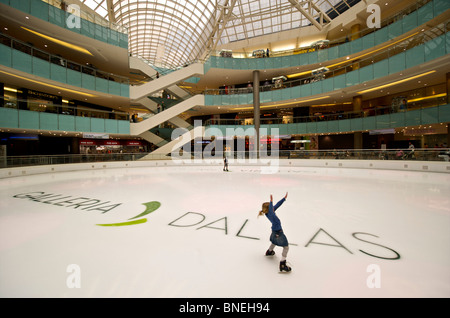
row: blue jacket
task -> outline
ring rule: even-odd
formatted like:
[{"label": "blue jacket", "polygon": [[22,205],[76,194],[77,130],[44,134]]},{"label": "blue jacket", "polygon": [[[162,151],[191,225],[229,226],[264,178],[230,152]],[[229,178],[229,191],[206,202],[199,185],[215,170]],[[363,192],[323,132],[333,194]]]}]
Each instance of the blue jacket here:
[{"label": "blue jacket", "polygon": [[278,231],[282,230],[281,222],[275,213],[276,210],[285,202],[285,198],[282,198],[274,207],[272,202],[270,202],[269,207],[268,213],[266,213],[266,216],[272,224],[272,231]]}]

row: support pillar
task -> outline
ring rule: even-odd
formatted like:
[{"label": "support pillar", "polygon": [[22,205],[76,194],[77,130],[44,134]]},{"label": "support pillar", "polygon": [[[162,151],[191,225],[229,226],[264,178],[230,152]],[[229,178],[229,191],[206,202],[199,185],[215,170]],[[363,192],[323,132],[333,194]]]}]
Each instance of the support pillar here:
[{"label": "support pillar", "polygon": [[360,95],[356,96],[354,96],[353,99],[352,103],[353,105],[353,111],[356,112],[360,112],[362,109],[362,96]]},{"label": "support pillar", "polygon": [[447,99],[447,103],[450,104],[450,95],[449,97],[450,91],[450,73],[447,73],[446,76],[446,87]]},{"label": "support pillar", "polygon": [[354,149],[363,149],[363,141],[362,132],[355,132],[354,135]]},{"label": "support pillar", "polygon": [[445,125],[447,125],[447,147],[450,147],[450,122],[449,122]]},{"label": "support pillar", "polygon": [[[450,73],[446,73],[446,86],[447,100],[447,104],[450,104]],[[450,123],[447,123],[447,146],[450,147]]]},{"label": "support pillar", "polygon": [[[351,41],[353,41],[359,39],[361,36],[361,26],[360,24],[356,24],[351,27]],[[360,68],[360,62],[361,61],[357,60],[353,62],[351,66],[352,66],[352,71],[356,70]]]},{"label": "support pillar", "polygon": [[[362,149],[363,147],[363,141],[362,132],[354,132],[354,149]],[[360,95],[353,97],[353,111],[356,112],[361,112],[362,110],[362,96]]]},{"label": "support pillar", "polygon": [[356,24],[351,27],[351,41],[353,41],[360,38],[361,36],[361,32],[360,34],[361,29],[361,25],[360,24]]},{"label": "support pillar", "polygon": [[253,95],[254,117],[254,125],[256,134],[255,143],[256,158],[259,159],[260,149],[260,88],[260,84],[259,71],[255,70],[257,71],[253,71]]}]

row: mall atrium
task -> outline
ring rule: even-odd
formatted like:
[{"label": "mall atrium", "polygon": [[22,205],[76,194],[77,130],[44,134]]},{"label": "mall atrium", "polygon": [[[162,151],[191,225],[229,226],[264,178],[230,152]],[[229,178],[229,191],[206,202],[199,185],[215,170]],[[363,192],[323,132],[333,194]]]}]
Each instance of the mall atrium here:
[{"label": "mall atrium", "polygon": [[[337,0],[190,0],[186,1],[114,0],[1,0],[0,93],[2,97],[0,111],[1,156],[70,155],[109,153],[140,153],[146,156],[167,156],[175,148],[174,131],[181,130],[186,141],[194,143],[198,135],[204,145],[221,136],[246,139],[246,150],[252,149],[252,144],[244,130],[250,127],[267,129],[260,143],[275,142],[282,151],[348,149],[390,149],[407,148],[412,144],[418,149],[448,147],[450,114],[449,98],[450,70],[449,2],[445,0],[385,0],[381,1]],[[227,135],[227,129],[235,131],[232,137]]]}]

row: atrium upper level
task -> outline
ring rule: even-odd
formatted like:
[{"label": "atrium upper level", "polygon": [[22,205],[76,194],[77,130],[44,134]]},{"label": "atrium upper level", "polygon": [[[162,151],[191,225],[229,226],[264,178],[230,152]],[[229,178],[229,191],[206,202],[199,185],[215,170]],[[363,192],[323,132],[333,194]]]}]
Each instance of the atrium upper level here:
[{"label": "atrium upper level", "polygon": [[[81,0],[83,4],[107,20],[127,28],[128,32],[130,53],[144,58],[152,63],[171,67],[181,65],[206,56],[212,51],[244,41],[252,41],[259,38],[278,36],[286,40],[286,32],[295,32],[304,27],[313,26],[319,31],[332,32],[331,22],[339,17],[345,12],[360,2],[360,0],[310,0],[306,1],[290,0],[193,0],[183,1],[165,0],[159,1],[117,0]],[[386,10],[386,14],[397,6],[392,0],[383,1],[384,6],[390,2],[390,9]]]}]

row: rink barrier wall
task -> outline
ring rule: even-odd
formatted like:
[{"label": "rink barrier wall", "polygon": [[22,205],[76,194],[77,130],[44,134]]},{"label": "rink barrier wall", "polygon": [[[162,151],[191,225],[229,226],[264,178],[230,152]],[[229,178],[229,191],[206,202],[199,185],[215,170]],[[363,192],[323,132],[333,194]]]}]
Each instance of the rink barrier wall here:
[{"label": "rink barrier wall", "polygon": [[[262,167],[299,168],[307,167],[320,168],[364,169],[375,170],[385,170],[408,171],[424,172],[443,173],[450,173],[450,162],[428,161],[380,160],[359,160],[319,159],[278,159],[273,167],[266,161],[260,164],[249,162],[234,162],[230,160],[228,169],[233,170],[233,166],[264,168]],[[0,179],[15,177],[64,172],[111,169],[165,167],[198,167],[215,169],[222,172],[223,163],[222,159],[205,161],[200,163],[188,162],[178,162],[174,160],[168,159],[164,160],[119,161],[109,162],[83,163],[30,166],[0,169]]]}]

